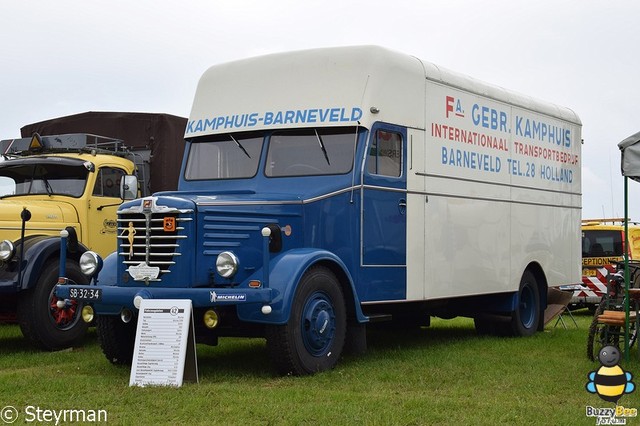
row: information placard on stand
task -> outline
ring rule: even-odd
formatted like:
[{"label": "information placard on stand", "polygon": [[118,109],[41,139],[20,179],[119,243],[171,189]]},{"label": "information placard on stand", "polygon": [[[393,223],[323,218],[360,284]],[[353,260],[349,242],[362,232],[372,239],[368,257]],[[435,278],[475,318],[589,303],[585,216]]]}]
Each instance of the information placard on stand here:
[{"label": "information placard on stand", "polygon": [[130,381],[129,386],[181,386],[184,381],[198,383],[198,377],[194,327],[191,301],[183,299],[143,299],[140,304]]}]

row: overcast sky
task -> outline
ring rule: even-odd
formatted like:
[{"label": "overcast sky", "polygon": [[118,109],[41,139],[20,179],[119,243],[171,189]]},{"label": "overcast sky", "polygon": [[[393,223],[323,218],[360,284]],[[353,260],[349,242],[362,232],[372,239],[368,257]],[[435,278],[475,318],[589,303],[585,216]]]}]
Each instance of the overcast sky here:
[{"label": "overcast sky", "polygon": [[[522,1],[496,0],[392,0],[351,1],[347,0],[216,0],[184,1],[144,0],[0,0],[0,139],[17,137],[23,125],[56,117],[89,111],[122,111],[163,112],[187,117],[198,79],[209,65],[272,52],[330,46],[374,44],[398,50],[465,74],[510,89],[573,109],[583,121],[582,177],[583,181],[583,218],[620,216],[624,214],[618,142],[640,130],[640,113],[636,104],[640,97],[640,30],[636,21],[640,15],[640,2],[635,0],[575,1],[549,0]],[[630,218],[640,220],[640,183],[630,182]]]}]

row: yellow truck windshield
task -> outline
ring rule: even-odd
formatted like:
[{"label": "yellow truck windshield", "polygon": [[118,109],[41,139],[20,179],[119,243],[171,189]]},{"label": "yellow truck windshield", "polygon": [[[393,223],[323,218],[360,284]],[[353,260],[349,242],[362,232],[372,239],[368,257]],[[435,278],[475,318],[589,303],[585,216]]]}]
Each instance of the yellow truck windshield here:
[{"label": "yellow truck windshield", "polygon": [[40,194],[51,195],[62,195],[74,197],[80,197],[84,192],[89,171],[89,167],[82,161],[63,161],[53,158],[32,158],[11,160],[0,163],[0,197]]}]

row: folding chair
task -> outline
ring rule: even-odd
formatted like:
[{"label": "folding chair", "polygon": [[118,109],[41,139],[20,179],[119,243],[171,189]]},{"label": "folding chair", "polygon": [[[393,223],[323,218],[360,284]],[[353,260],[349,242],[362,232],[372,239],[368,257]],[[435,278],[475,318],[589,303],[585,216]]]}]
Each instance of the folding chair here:
[{"label": "folding chair", "polygon": [[570,310],[567,306],[571,300],[573,293],[571,292],[559,290],[558,288],[550,287],[547,294],[547,309],[545,310],[544,323],[546,325],[552,320],[557,317],[556,323],[554,324],[554,328],[558,325],[559,321],[563,325],[564,329],[568,329],[563,318],[563,314],[567,313],[573,322],[576,328],[578,328],[577,323]]}]

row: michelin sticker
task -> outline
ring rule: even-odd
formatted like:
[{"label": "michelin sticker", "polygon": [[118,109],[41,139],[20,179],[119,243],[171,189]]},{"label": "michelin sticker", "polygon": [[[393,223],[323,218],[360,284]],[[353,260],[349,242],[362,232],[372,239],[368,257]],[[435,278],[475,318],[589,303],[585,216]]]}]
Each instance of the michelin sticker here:
[{"label": "michelin sticker", "polygon": [[210,302],[212,303],[229,301],[234,302],[241,302],[246,300],[246,294],[218,294],[214,291],[210,291]]}]

